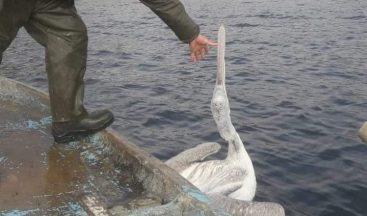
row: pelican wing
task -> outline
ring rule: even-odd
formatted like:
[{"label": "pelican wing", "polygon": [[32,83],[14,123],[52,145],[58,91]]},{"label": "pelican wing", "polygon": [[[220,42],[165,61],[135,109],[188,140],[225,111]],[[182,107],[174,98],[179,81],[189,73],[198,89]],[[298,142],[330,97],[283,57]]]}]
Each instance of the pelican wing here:
[{"label": "pelican wing", "polygon": [[166,161],[165,164],[177,171],[179,173],[194,163],[202,161],[207,157],[210,155],[217,153],[220,149],[221,148],[220,144],[213,142],[209,142],[207,143],[203,143],[182,152]]},{"label": "pelican wing", "polygon": [[232,193],[241,188],[243,184],[243,182],[239,181],[235,181],[237,182],[226,182],[226,183],[215,188],[210,191],[209,194],[219,194],[227,196]]},{"label": "pelican wing", "polygon": [[217,194],[210,194],[209,196],[214,206],[221,206],[224,210],[228,212],[234,216],[260,216],[258,215],[265,216],[285,216],[284,210],[282,206],[278,204],[269,202],[253,202],[245,201],[229,198],[225,196]]}]

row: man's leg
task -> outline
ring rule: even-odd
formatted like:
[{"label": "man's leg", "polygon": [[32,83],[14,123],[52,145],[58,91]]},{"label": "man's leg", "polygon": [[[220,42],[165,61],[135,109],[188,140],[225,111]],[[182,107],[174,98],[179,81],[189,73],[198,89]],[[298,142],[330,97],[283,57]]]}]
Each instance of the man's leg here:
[{"label": "man's leg", "polygon": [[98,131],[112,124],[113,118],[112,112],[104,111],[88,114],[83,105],[84,89],[84,83],[83,79],[86,68],[87,48],[87,32],[86,27],[76,11],[73,0],[37,0],[35,8],[28,22],[25,26],[26,29],[34,39],[44,46],[46,50],[46,69],[48,77],[51,110],[53,118],[53,134],[57,142],[65,142],[74,139],[80,135],[84,135]]},{"label": "man's leg", "polygon": [[9,46],[15,37],[19,29],[26,23],[30,16],[34,6],[35,0],[0,0],[0,65],[2,60],[2,54]]}]

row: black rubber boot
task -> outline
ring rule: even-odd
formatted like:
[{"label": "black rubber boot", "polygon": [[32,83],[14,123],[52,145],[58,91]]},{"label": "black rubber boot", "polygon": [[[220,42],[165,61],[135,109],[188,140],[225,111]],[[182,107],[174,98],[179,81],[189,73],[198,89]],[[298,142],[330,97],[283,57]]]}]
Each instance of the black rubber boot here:
[{"label": "black rubber boot", "polygon": [[90,114],[80,120],[76,121],[56,122],[52,123],[52,133],[56,143],[64,143],[74,141],[102,130],[106,128],[111,125],[114,120],[114,116],[110,111],[106,110],[100,110],[102,111],[97,111]]}]

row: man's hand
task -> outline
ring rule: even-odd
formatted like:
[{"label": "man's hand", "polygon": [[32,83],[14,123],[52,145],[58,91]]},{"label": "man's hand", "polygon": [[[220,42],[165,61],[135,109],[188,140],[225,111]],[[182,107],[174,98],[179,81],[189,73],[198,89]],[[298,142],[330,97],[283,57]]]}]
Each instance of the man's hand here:
[{"label": "man's hand", "polygon": [[207,53],[208,53],[209,46],[217,46],[217,44],[204,36],[200,34],[192,41],[191,41],[189,45],[190,49],[190,60],[194,62],[198,61],[204,58]]}]

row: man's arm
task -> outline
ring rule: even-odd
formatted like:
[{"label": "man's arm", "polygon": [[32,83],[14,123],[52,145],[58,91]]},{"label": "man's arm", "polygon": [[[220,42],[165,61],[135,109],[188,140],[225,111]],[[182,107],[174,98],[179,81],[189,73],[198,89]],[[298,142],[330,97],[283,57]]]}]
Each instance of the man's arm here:
[{"label": "man's arm", "polygon": [[208,51],[208,46],[215,46],[215,43],[209,40],[204,36],[200,35],[200,29],[198,25],[192,20],[186,12],[184,7],[179,0],[139,0],[147,6],[165,22],[182,42],[189,43],[190,47],[190,56],[192,61],[196,61],[201,59],[205,56]]},{"label": "man's arm", "polygon": [[180,40],[186,43],[190,42],[198,36],[200,32],[199,26],[190,18],[186,12],[184,7],[179,0],[141,0],[141,2],[147,6],[165,22],[173,31]]}]

